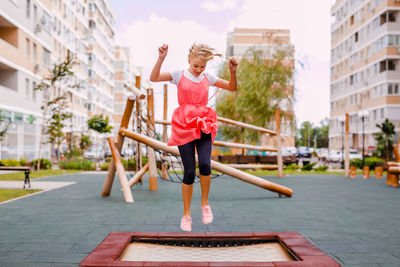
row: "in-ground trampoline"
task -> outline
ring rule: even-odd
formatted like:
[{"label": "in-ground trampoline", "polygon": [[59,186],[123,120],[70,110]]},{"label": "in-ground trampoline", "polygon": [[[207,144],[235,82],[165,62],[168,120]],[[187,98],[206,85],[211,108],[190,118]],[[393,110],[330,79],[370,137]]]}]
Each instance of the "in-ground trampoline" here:
[{"label": "in-ground trampoline", "polygon": [[296,232],[238,233],[211,233],[207,232],[193,233],[132,232],[111,232],[94,251],[81,262],[80,266],[306,266],[341,266],[317,248]]}]

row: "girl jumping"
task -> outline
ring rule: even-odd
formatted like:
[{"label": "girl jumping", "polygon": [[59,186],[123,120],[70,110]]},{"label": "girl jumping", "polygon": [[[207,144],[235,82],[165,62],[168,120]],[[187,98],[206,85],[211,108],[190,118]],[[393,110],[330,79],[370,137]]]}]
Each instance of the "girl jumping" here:
[{"label": "girl jumping", "polygon": [[168,45],[164,44],[158,50],[159,56],[151,73],[150,79],[152,82],[169,81],[177,86],[178,98],[179,107],[174,110],[171,123],[171,135],[168,143],[169,147],[177,145],[182,159],[184,170],[184,176],[182,184],[182,195],[184,210],[180,226],[183,231],[192,231],[192,226],[191,213],[190,208],[193,189],[193,183],[196,175],[195,164],[195,150],[197,150],[200,176],[200,182],[202,195],[201,206],[203,224],[210,224],[213,220],[213,215],[208,200],[211,178],[211,156],[212,144],[215,139],[217,132],[217,118],[215,110],[207,106],[209,98],[208,97],[209,86],[214,86],[232,91],[237,89],[236,71],[238,63],[233,57],[229,59],[230,78],[229,82],[219,78],[212,74],[205,71],[207,62],[215,56],[222,56],[219,54],[214,54],[215,49],[203,44],[193,44],[189,51],[188,60],[189,68],[185,70],[181,70],[160,73],[161,66],[167,55],[168,51]]}]

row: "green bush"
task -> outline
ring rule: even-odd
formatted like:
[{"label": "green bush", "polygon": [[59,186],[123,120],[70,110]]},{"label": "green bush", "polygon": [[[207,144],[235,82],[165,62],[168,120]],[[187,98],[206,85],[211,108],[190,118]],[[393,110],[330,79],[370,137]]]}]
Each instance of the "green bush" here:
[{"label": "green bush", "polygon": [[110,163],[112,159],[112,157],[108,157],[105,159],[106,163]]},{"label": "green bush", "polygon": [[319,167],[312,169],[315,171],[320,172],[324,172],[328,170],[328,166],[319,166]]},{"label": "green bush", "polygon": [[375,167],[382,166],[384,165],[386,161],[385,160],[378,157],[369,157],[365,158],[365,166],[369,166],[371,170],[375,169]]},{"label": "green bush", "polygon": [[287,166],[285,166],[285,170],[295,171],[299,169],[300,167],[296,164],[291,164]]},{"label": "green bush", "polygon": [[311,171],[312,170],[314,165],[316,164],[314,163],[310,164],[308,164],[302,165],[304,166],[300,169],[303,171]]},{"label": "green bush", "polygon": [[101,165],[100,164],[100,169],[103,171],[107,171],[109,167],[109,164],[111,163],[105,163]]},{"label": "green bush", "polygon": [[127,162],[127,170],[133,171],[136,170],[136,162],[135,158],[130,158]]},{"label": "green bush", "polygon": [[360,159],[353,159],[351,160],[350,161],[350,166],[354,166],[359,169],[363,168],[362,167],[362,160]]},{"label": "green bush", "polygon": [[1,160],[0,162],[1,162],[0,166],[8,166],[6,167],[20,166],[20,162],[17,160],[12,159],[8,159],[6,160]]},{"label": "green bush", "polygon": [[59,162],[59,167],[62,169],[81,170],[95,170],[95,163],[86,159],[66,159],[68,160],[63,160]]},{"label": "green bush", "polygon": [[73,149],[72,151],[64,153],[64,155],[65,155],[67,159],[77,158],[82,157],[83,154],[82,151],[81,151],[77,149]]},{"label": "green bush", "polygon": [[[52,168],[52,164],[50,160],[43,158],[41,158],[40,161],[40,169],[50,169]],[[31,164],[35,170],[37,170],[38,160],[36,159],[32,161]]]},{"label": "green bush", "polygon": [[21,157],[19,162],[20,166],[27,166],[28,162],[26,158],[22,157]]}]

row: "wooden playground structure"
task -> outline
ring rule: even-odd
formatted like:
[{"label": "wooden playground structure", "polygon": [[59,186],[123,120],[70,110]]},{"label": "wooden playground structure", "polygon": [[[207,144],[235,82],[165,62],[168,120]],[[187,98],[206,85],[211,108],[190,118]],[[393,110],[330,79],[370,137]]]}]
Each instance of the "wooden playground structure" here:
[{"label": "wooden playground structure", "polygon": [[[154,121],[154,106],[153,89],[147,89],[147,97],[140,89],[140,77],[136,81],[136,87],[133,92],[136,95],[128,97],[126,105],[121,122],[117,138],[111,137],[108,140],[112,154],[112,159],[110,163],[102,194],[105,197],[110,195],[116,171],[117,172],[124,198],[127,203],[134,202],[131,187],[141,180],[144,174],[148,171],[149,177],[150,191],[157,191],[157,166],[155,150],[160,151],[162,155],[170,154],[179,157],[179,150],[175,147],[166,146],[167,138],[167,125],[171,124],[167,119],[167,86],[164,84],[164,112],[162,121]],[[260,167],[266,169],[278,169],[278,177],[283,178],[283,165],[281,147],[280,122],[280,112],[278,109],[275,114],[276,127],[275,131],[252,125],[220,117],[217,119],[221,123],[227,123],[238,127],[242,127],[266,133],[276,137],[277,143],[277,147],[258,146],[218,141],[215,141],[213,145],[218,146],[231,147],[264,151],[273,151],[277,152],[277,165],[266,165]],[[239,170],[236,168],[212,160],[211,165],[212,169],[226,174],[243,181],[277,193],[283,195],[290,197],[293,193],[292,189],[279,185],[258,177]],[[126,137],[136,140],[136,173],[129,181],[122,163],[120,154]],[[154,139],[154,132],[148,131],[146,135],[140,132],[144,129],[154,129],[155,122],[163,125],[163,131],[162,142]],[[141,145],[147,145],[148,162],[142,167]],[[162,161],[161,168],[161,177],[166,180],[168,167],[166,163]],[[135,106],[135,120],[136,118],[135,130],[129,129],[129,124],[134,108]],[[147,99],[147,109],[145,109],[143,103]]]}]

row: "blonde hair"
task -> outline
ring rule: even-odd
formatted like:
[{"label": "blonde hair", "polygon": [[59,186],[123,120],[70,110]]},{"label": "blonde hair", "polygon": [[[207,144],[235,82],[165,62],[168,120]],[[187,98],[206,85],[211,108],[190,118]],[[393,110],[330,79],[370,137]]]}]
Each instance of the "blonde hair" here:
[{"label": "blonde hair", "polygon": [[189,57],[198,56],[203,57],[206,61],[213,59],[214,56],[222,56],[222,54],[216,53],[214,53],[215,49],[205,44],[198,44],[194,43],[189,50]]}]

